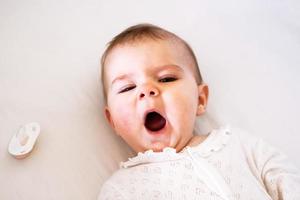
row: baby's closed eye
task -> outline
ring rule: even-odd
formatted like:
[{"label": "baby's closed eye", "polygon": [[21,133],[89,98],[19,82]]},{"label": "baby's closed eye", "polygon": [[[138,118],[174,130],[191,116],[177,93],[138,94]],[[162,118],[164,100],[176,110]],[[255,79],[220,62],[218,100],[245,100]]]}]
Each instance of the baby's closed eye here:
[{"label": "baby's closed eye", "polygon": [[132,86],[126,86],[126,87],[121,89],[118,93],[123,93],[131,90],[135,88],[137,86],[134,85],[130,85]]},{"label": "baby's closed eye", "polygon": [[176,77],[168,76],[167,77],[161,78],[160,77],[159,82],[172,82],[177,80],[177,78]]}]

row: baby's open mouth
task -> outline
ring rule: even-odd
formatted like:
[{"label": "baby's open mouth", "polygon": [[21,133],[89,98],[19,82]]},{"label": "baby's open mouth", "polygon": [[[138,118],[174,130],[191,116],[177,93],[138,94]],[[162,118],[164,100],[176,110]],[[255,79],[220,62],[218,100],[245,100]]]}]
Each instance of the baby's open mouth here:
[{"label": "baby's open mouth", "polygon": [[146,116],[144,125],[145,125],[146,128],[151,131],[158,131],[165,127],[166,123],[166,119],[158,113],[156,112],[149,112]]}]

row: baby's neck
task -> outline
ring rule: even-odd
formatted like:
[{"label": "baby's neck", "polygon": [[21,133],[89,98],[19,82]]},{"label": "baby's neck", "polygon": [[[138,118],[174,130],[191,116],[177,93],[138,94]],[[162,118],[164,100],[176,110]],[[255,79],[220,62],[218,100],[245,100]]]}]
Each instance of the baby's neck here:
[{"label": "baby's neck", "polygon": [[196,146],[203,142],[207,137],[209,135],[193,135],[193,136],[189,141],[186,146],[187,146],[191,147]]}]

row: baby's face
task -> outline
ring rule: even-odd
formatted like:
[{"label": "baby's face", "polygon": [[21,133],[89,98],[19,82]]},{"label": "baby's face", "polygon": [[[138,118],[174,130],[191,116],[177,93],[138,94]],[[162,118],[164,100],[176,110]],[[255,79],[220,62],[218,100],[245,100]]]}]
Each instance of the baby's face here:
[{"label": "baby's face", "polygon": [[185,57],[187,57],[184,49],[167,41],[158,41],[149,40],[137,43],[121,45],[114,48],[107,57],[105,67],[106,71],[105,75],[107,88],[107,105],[105,109],[106,116],[110,124],[117,134],[121,136],[136,152],[143,152],[150,149],[154,151],[160,151],[165,147],[172,147],[179,151],[185,146],[192,137],[195,120],[197,115],[201,115],[205,110],[208,93],[208,87],[204,84],[198,86],[193,73],[191,61]]}]

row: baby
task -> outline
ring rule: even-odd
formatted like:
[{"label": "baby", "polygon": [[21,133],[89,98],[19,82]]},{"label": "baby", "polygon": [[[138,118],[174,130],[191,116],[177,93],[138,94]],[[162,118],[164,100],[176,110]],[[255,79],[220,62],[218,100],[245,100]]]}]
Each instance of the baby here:
[{"label": "baby", "polygon": [[105,115],[109,123],[114,130],[138,155],[120,164],[120,169],[114,173],[110,179],[105,182],[98,197],[99,200],[116,200],[120,199],[135,200],[161,199],[165,200],[202,199],[214,199],[218,200],[241,199],[265,200],[276,199],[300,200],[300,177],[296,168],[288,163],[285,156],[263,141],[248,134],[237,128],[222,126],[213,130],[208,134],[194,134],[194,128],[196,117],[204,114],[207,106],[209,91],[201,76],[195,55],[190,47],[185,41],[174,34],[157,26],[146,24],[140,24],[128,28],[114,38],[109,44],[102,57],[102,74],[103,91],[106,103],[105,110]]}]

